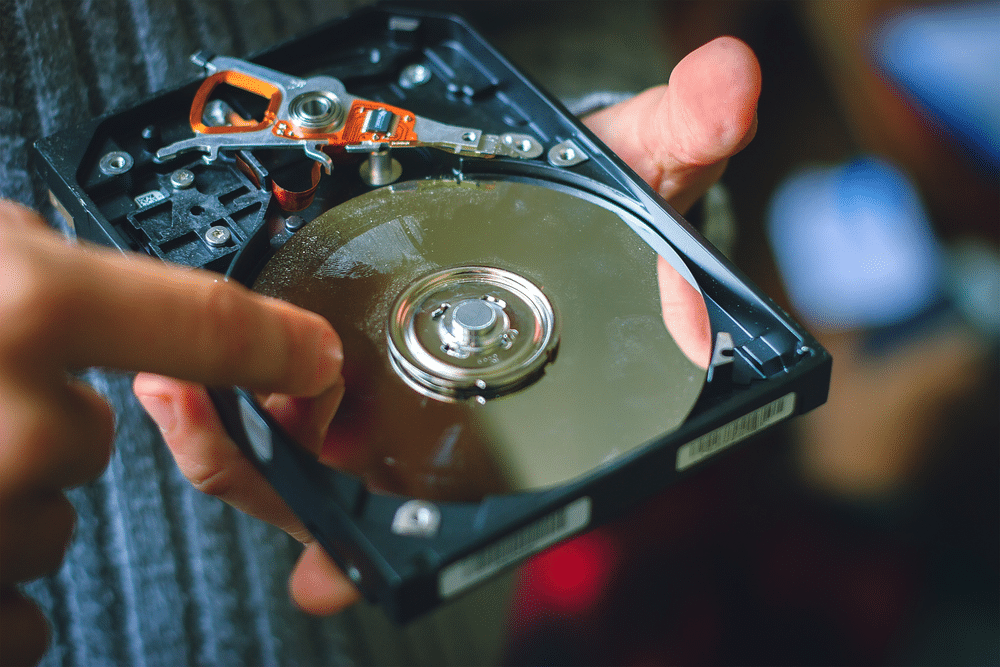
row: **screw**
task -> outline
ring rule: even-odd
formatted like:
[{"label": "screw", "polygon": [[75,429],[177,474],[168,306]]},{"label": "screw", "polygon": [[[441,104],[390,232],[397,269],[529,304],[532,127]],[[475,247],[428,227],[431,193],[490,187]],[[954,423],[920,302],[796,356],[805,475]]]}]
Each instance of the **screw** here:
[{"label": "screw", "polygon": [[430,69],[424,65],[417,63],[408,66],[402,70],[399,79],[399,85],[404,88],[413,88],[427,83],[432,78],[432,73]]},{"label": "screw", "polygon": [[230,240],[232,235],[229,229],[223,226],[213,226],[207,230],[204,236],[206,242],[213,247],[220,247],[226,245]]},{"label": "screw", "polygon": [[214,127],[223,127],[231,124],[229,121],[229,117],[233,110],[227,103],[220,99],[216,99],[207,103],[203,112],[203,119],[204,124]]},{"label": "screw", "polygon": [[397,510],[392,523],[392,531],[399,535],[422,537],[431,537],[437,533],[441,520],[441,512],[435,505],[429,502],[420,500],[411,500],[400,506]]},{"label": "screw", "polygon": [[303,218],[297,215],[291,215],[285,219],[285,227],[288,231],[293,232],[298,230],[304,226],[306,222]]},{"label": "screw", "polygon": [[185,189],[193,185],[195,177],[194,173],[191,170],[182,168],[173,172],[170,177],[170,182],[173,188],[178,190]]}]

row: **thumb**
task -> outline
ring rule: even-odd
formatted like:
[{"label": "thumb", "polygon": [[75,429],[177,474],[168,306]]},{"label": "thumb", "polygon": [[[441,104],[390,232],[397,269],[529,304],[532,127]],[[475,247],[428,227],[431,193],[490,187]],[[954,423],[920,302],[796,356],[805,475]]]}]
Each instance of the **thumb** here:
[{"label": "thumb", "polygon": [[760,66],[751,50],[744,42],[732,37],[720,37],[690,53],[673,70],[668,85],[650,89],[634,98],[599,112],[586,119],[586,124],[645,180],[676,208],[682,212],[691,206],[721,174],[728,158],[746,146],[752,138],[756,128],[756,109],[761,87]]}]

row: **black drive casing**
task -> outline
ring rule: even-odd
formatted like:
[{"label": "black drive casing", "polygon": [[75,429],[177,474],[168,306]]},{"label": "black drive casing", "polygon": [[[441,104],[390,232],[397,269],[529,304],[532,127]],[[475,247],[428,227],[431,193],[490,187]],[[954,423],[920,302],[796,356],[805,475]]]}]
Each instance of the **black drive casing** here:
[{"label": "black drive casing", "polygon": [[[616,518],[637,502],[698,469],[715,454],[792,415],[807,412],[826,401],[832,359],[813,338],[751,283],[576,119],[455,16],[409,9],[367,8],[254,56],[251,61],[294,76],[330,75],[341,79],[353,95],[409,109],[421,116],[490,133],[519,132],[537,136],[547,149],[570,139],[589,159],[571,167],[554,167],[544,155],[535,160],[465,158],[427,148],[396,151],[407,178],[462,176],[522,179],[575,188],[630,210],[649,224],[641,234],[652,246],[666,242],[684,259],[703,291],[717,344],[708,380],[687,422],[619,460],[570,483],[549,490],[489,497],[478,503],[439,503],[440,526],[432,536],[406,536],[390,530],[397,511],[411,499],[370,493],[358,479],[321,466],[300,450],[243,390],[212,389],[212,395],[231,435],[368,599],[402,623],[566,537]],[[185,153],[162,165],[152,161],[156,148],[191,135],[188,114],[200,79],[36,143],[37,165],[79,237],[127,251],[227,274],[247,283],[289,232],[275,229],[276,205],[269,189],[257,187],[229,155],[207,166],[197,153]],[[313,204],[299,215],[307,221],[335,203],[367,190],[352,165],[326,176]],[[402,69],[415,62],[429,66],[434,76],[428,84],[407,89],[397,84]],[[135,162],[124,174],[107,175],[98,168],[101,157],[116,151],[127,152]],[[217,249],[202,242],[207,210],[212,223],[231,229],[232,242]],[[176,190],[167,185],[170,173],[183,166],[197,173],[198,189]],[[246,155],[265,176],[288,171],[280,159],[266,165]],[[168,196],[143,198],[142,194],[158,191]]]}]

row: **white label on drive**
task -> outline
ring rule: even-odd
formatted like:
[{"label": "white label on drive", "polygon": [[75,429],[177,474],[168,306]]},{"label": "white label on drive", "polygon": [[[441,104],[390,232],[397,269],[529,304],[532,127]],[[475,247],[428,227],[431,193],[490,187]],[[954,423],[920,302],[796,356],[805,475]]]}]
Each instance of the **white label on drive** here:
[{"label": "white label on drive", "polygon": [[589,524],[591,516],[591,498],[583,497],[471,555],[448,566],[441,571],[439,579],[439,593],[442,599],[447,599],[484,580],[505,567],[529,555],[533,554],[582,529]]},{"label": "white label on drive", "polygon": [[765,405],[685,444],[677,450],[676,463],[676,470],[681,471],[739,442],[764,429],[785,419],[794,413],[796,394],[792,392]]},{"label": "white label on drive", "polygon": [[151,205],[166,199],[167,197],[164,193],[158,190],[153,190],[139,195],[134,198],[136,205],[140,208],[144,208]]}]

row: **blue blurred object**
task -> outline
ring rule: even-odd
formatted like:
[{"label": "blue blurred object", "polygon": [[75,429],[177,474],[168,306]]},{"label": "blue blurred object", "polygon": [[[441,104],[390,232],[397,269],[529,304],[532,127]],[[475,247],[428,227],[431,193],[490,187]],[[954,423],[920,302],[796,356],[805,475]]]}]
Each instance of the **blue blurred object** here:
[{"label": "blue blurred object", "polygon": [[905,175],[885,161],[868,157],[835,167],[810,167],[797,172],[780,185],[770,204],[767,226],[771,244],[789,296],[796,310],[811,325],[833,330],[870,329],[890,326],[912,319],[943,301],[945,256],[934,234],[917,191]]},{"label": "blue blurred object", "polygon": [[984,2],[967,4],[945,4],[908,10],[890,19],[879,31],[873,43],[873,56],[876,65],[914,99],[962,145],[995,168],[1000,167],[1000,2]]}]

